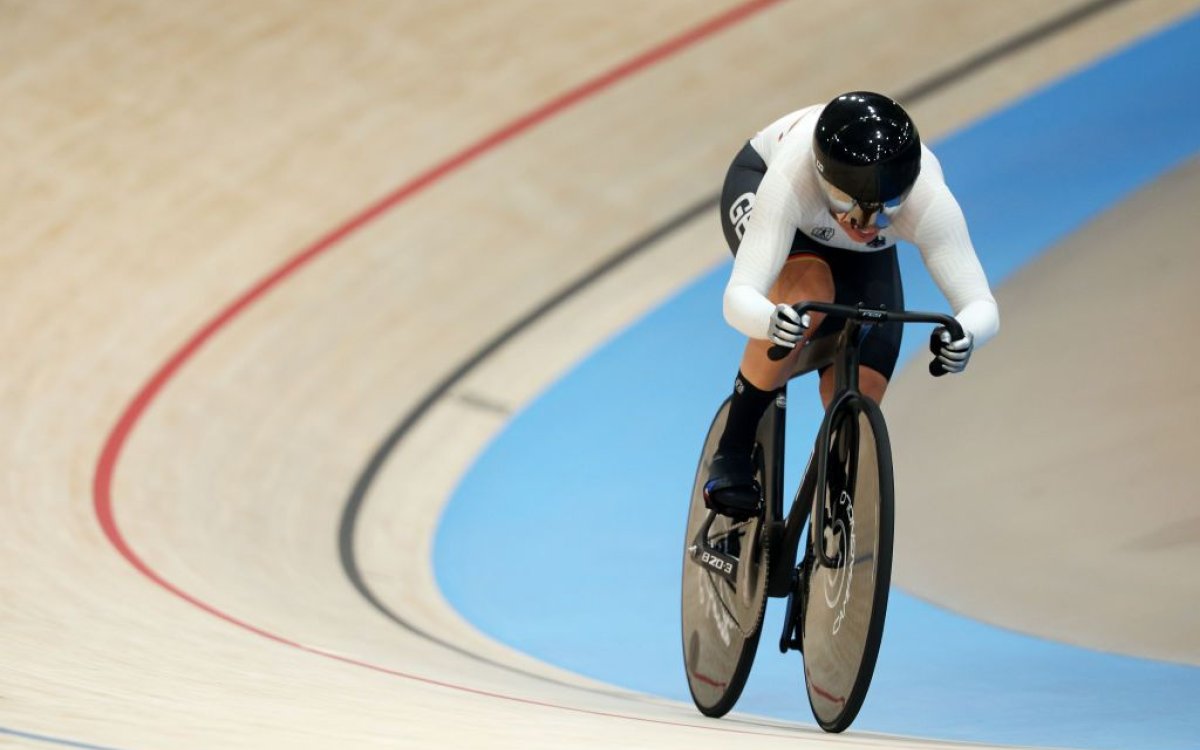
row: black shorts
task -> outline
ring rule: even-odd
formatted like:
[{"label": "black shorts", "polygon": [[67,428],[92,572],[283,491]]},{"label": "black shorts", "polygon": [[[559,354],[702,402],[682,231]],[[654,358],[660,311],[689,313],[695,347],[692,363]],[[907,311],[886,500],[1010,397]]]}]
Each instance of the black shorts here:
[{"label": "black shorts", "polygon": [[[827,263],[831,271],[835,288],[834,302],[838,304],[883,307],[890,310],[903,310],[903,290],[895,245],[868,253],[829,247],[797,230],[788,256],[812,255]],[[722,228],[729,248],[735,256],[750,213],[753,208],[753,197],[765,174],[767,165],[748,142],[734,159],[726,175],[720,202]],[[861,349],[861,363],[879,372],[890,380],[898,357],[903,329],[901,323],[888,323],[873,328]],[[813,337],[818,338],[839,332],[845,323],[841,320],[826,318]]]}]

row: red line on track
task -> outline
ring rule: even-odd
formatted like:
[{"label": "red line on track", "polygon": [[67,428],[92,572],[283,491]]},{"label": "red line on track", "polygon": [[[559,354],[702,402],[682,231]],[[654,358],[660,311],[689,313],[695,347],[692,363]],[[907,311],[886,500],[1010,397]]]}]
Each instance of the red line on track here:
[{"label": "red line on track", "polygon": [[647,68],[778,3],[783,0],[752,0],[713,18],[576,87],[510,123],[413,178],[305,248],[231,302],[188,339],[142,386],[110,432],[98,459],[93,484],[94,513],[110,544],[142,575],[169,592],[217,618],[272,641],[304,651],[393,676],[476,695],[590,715],[666,725],[763,736],[779,736],[774,734],[711,726],[705,726],[570,707],[481,690],[411,674],[312,647],[265,630],[214,607],[167,581],[138,556],[121,532],[115,518],[112,483],[123,448],[139,422],[161,390],[204,344],[257,300],[301,268],[398,205],[481,156],[578,103]]}]

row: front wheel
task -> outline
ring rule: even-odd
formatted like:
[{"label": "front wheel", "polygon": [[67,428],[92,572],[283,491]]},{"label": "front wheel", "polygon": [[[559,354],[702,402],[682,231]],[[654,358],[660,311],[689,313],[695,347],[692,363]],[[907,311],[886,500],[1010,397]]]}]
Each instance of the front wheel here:
[{"label": "front wheel", "polygon": [[802,635],[806,689],[814,717],[824,730],[838,733],[850,726],[862,705],[871,680],[882,636],[890,582],[893,538],[893,479],[890,446],[880,407],[866,398],[848,401],[832,420],[830,455],[825,488],[816,495],[815,502],[824,504],[822,529],[814,527],[818,514],[813,510],[810,545],[822,545],[828,565],[823,565],[810,548],[804,562],[804,609]]}]

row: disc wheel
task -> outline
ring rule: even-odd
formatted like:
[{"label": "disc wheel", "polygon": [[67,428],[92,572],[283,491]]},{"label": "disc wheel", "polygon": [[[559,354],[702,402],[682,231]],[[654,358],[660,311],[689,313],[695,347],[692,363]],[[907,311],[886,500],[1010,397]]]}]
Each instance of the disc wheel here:
[{"label": "disc wheel", "polygon": [[726,714],[739,698],[751,668],[759,639],[767,595],[768,564],[769,556],[761,517],[738,522],[716,514],[705,537],[712,548],[737,559],[737,573],[733,580],[710,569],[697,560],[694,552],[697,536],[710,514],[704,503],[703,490],[717,442],[724,428],[728,405],[727,401],[717,413],[705,441],[692,490],[684,547],[682,582],[682,642],[688,683],[695,705],[706,716],[717,717]]},{"label": "disc wheel", "polygon": [[874,402],[865,399],[848,403],[834,419],[827,482],[815,501],[824,504],[824,528],[815,528],[815,507],[810,532],[813,545],[823,545],[829,565],[824,565],[809,551],[806,561],[804,616],[802,636],[806,688],[813,715],[824,730],[839,733],[851,725],[862,705],[871,681],[883,631],[890,580],[893,536],[893,481],[890,447],[882,414]]}]

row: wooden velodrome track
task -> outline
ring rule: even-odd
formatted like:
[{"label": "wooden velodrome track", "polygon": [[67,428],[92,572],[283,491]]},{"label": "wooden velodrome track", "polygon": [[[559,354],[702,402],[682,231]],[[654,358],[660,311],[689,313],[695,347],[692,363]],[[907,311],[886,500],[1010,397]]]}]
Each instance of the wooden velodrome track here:
[{"label": "wooden velodrome track", "polygon": [[[813,729],[741,716],[714,723],[688,707],[596,685],[495,645],[459,619],[438,595],[428,563],[432,525],[457,475],[512,412],[590,348],[725,255],[711,211],[569,298],[441,392],[430,392],[492,340],[651,229],[714,194],[733,147],[776,115],[851,88],[920,93],[912,108],[926,138],[933,139],[1192,10],[1194,1],[1069,2],[925,0],[881,7],[879,3],[519,2],[0,2],[0,132],[3,136],[1,379],[4,535],[0,553],[0,746],[153,747],[685,747],[708,739],[731,747],[836,742]],[[347,497],[365,462],[403,414],[415,418],[375,481],[353,531],[357,570],[378,600],[372,604],[348,581],[337,543]],[[922,595],[998,621],[1005,617],[952,579],[916,585]],[[926,747],[923,741],[857,735],[856,746]]]}]

